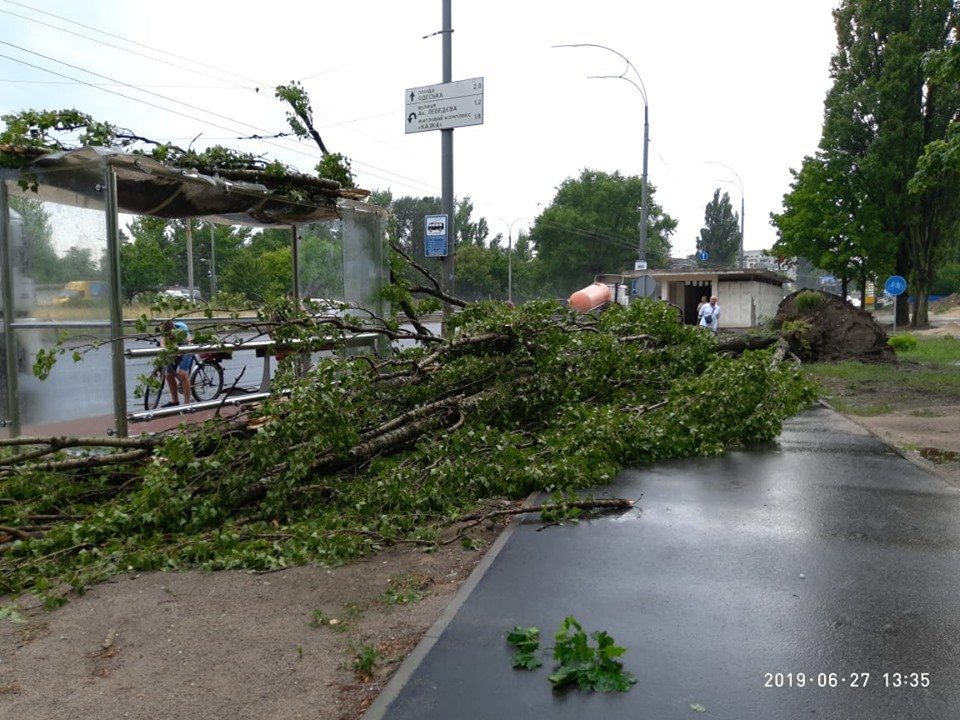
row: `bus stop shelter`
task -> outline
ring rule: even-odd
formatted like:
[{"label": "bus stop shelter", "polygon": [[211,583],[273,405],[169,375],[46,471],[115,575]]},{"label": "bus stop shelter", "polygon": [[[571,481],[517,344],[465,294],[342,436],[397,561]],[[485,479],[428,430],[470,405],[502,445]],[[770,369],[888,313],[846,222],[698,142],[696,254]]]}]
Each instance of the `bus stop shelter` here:
[{"label": "bus stop shelter", "polygon": [[[40,434],[59,421],[87,418],[107,418],[108,427],[93,427],[97,434],[127,435],[136,374],[131,372],[128,349],[131,320],[125,320],[121,275],[121,230],[132,215],[170,219],[196,219],[213,223],[258,228],[288,228],[290,232],[293,298],[310,297],[311,289],[300,263],[300,229],[314,223],[330,224],[342,245],[343,297],[336,299],[384,318],[388,309],[380,291],[388,275],[385,236],[386,210],[359,200],[363,193],[341,189],[337,182],[298,175],[310,200],[293,200],[270,189],[255,171],[242,171],[213,176],[186,169],[168,167],[146,156],[89,146],[81,149],[43,155],[17,171],[0,169],[0,309],[2,316],[0,359],[0,435],[10,437]],[[97,261],[103,294],[96,302],[85,304],[81,314],[55,310],[37,289],[30,223],[10,205],[21,197],[41,204],[59,257],[76,250],[90,253]],[[31,371],[37,350],[49,348],[65,336],[83,336],[99,347],[77,363],[61,359],[47,380],[41,381]]]}]

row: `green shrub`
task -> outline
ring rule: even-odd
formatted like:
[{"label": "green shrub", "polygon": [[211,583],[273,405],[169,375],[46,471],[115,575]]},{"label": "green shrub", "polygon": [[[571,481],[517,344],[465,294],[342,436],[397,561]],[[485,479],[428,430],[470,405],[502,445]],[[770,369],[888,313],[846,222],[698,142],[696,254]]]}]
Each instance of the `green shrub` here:
[{"label": "green shrub", "polygon": [[915,349],[918,344],[917,338],[910,334],[903,334],[890,337],[886,343],[896,351],[907,351]]}]

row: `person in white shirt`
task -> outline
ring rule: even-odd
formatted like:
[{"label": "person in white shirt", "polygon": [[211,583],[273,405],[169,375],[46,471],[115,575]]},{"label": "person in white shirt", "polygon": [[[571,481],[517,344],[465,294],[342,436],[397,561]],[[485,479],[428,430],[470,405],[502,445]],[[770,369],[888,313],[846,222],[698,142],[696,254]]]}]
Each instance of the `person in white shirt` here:
[{"label": "person in white shirt", "polygon": [[717,335],[719,319],[721,311],[717,303],[719,297],[711,296],[708,303],[701,306],[699,312],[699,326],[707,328]]}]

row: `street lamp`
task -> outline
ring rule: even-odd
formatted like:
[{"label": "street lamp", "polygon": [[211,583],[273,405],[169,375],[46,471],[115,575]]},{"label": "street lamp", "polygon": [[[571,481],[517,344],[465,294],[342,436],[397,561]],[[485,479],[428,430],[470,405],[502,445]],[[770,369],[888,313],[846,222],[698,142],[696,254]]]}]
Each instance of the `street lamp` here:
[{"label": "street lamp", "polygon": [[[644,105],[644,126],[641,211],[641,222],[637,269],[642,270],[646,269],[646,253],[648,233],[649,208],[648,171],[649,124],[648,113],[649,108],[647,95],[643,81],[639,73],[629,59],[617,51],[603,45],[588,43],[570,44],[554,45],[553,48],[576,47],[591,47],[603,49],[613,53],[622,59],[627,64],[622,73],[618,75],[587,76],[591,79],[619,79],[627,81],[639,91],[642,97]],[[639,83],[626,76],[631,69]]]},{"label": "street lamp", "polygon": [[521,220],[528,219],[525,217],[515,218],[511,223],[501,218],[497,218],[508,227],[508,297],[507,299],[508,303],[512,303],[512,226]]},{"label": "street lamp", "polygon": [[[736,171],[723,163],[715,161],[705,161],[709,164],[719,165],[732,173],[736,179],[736,185],[741,193],[741,210],[740,217],[741,225],[740,229],[741,231],[738,264],[739,269],[743,269],[744,263],[744,231],[745,209],[745,199],[743,183]],[[724,182],[733,182],[731,181],[721,181]]]}]

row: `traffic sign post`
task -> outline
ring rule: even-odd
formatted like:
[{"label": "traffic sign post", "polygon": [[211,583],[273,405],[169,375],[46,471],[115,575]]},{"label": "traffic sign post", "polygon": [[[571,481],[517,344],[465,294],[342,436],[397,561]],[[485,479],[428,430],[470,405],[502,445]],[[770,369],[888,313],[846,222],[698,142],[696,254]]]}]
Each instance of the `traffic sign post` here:
[{"label": "traffic sign post", "polygon": [[425,234],[424,241],[424,253],[426,257],[444,258],[449,254],[448,249],[448,217],[445,213],[440,215],[427,215],[424,219]]},{"label": "traffic sign post", "polygon": [[466,80],[412,88],[405,90],[405,130],[406,134],[483,124],[483,93],[484,79],[480,77]]},{"label": "traffic sign post", "polygon": [[896,332],[898,302],[897,297],[905,292],[907,288],[907,281],[901,276],[895,275],[887,278],[884,288],[887,293],[894,296],[893,332]]}]

